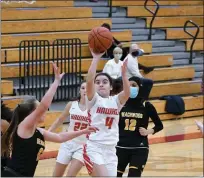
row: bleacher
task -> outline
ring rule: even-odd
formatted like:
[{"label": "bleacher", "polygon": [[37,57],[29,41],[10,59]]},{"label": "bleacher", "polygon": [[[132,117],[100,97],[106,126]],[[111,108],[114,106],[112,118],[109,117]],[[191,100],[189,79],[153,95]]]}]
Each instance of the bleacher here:
[{"label": "bleacher", "polygon": [[[123,47],[128,47],[131,43],[136,42],[145,51],[145,55],[137,58],[142,65],[155,67],[154,71],[148,74],[144,74],[145,77],[154,80],[154,85],[150,95],[150,100],[156,108],[162,120],[166,120],[199,116],[203,116],[203,96],[201,93],[201,77],[203,73],[203,25],[203,0],[190,1],[180,0],[158,0],[161,7],[153,24],[153,29],[152,40],[148,41],[149,28],[152,15],[145,9],[143,0],[128,1],[123,1],[113,0],[113,18],[108,17],[109,8],[106,1],[102,0],[96,3],[91,3],[86,0],[74,2],[70,0],[68,1],[37,1],[33,4],[21,3],[17,3],[1,4],[2,11],[1,50],[1,89],[3,97],[3,101],[11,108],[15,108],[16,104],[22,101],[23,96],[16,96],[15,90],[16,80],[19,76],[19,43],[23,40],[47,40],[52,43],[55,39],[78,38],[82,41],[81,54],[82,59],[81,66],[82,76],[85,77],[91,62],[91,55],[88,46],[88,33],[94,26],[99,26],[103,23],[108,23],[112,25],[112,33],[115,38],[122,42]],[[164,95],[179,95],[183,97],[187,111],[182,115],[174,115],[166,113],[165,108],[165,101],[157,99]],[[190,46],[192,42],[192,38],[184,32],[183,27],[187,20],[191,20],[200,26],[200,32],[193,48],[193,63],[189,65],[190,51]],[[43,127],[48,128],[62,111],[64,107],[64,104],[60,110],[56,110],[48,111]],[[101,60],[98,66],[97,72],[101,72],[107,60]],[[195,33],[195,29],[191,29],[191,33]],[[152,6],[152,1],[147,5]],[[67,65],[62,65],[61,70]],[[87,175],[82,173],[79,175]]]}]

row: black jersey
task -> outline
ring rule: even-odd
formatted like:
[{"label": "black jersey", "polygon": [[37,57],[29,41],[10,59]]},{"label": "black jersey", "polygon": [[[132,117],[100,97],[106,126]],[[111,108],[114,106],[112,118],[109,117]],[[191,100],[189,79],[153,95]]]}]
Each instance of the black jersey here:
[{"label": "black jersey", "polygon": [[37,166],[40,155],[42,154],[45,148],[45,144],[43,135],[41,134],[39,130],[36,129],[35,133],[34,134],[31,138],[25,139],[22,138],[17,135],[17,131],[15,134],[13,140],[13,148],[12,153],[11,160],[9,161],[7,166],[23,176],[29,177],[33,177]]},{"label": "black jersey", "polygon": [[126,106],[126,105],[122,108],[120,112],[119,127],[119,139],[118,146],[123,147],[148,147],[149,145],[147,136],[142,136],[139,132],[139,128],[142,127],[147,129],[149,121],[149,118],[151,118],[155,125],[154,129],[154,133],[155,133],[163,129],[163,126],[154,107],[151,103],[147,102],[146,101],[145,106],[141,104],[142,105],[136,106],[138,105],[132,106]]}]

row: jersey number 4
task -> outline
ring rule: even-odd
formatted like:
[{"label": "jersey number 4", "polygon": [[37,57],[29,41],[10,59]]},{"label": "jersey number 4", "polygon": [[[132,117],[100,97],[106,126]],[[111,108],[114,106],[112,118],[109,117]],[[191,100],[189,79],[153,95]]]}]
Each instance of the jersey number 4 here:
[{"label": "jersey number 4", "polygon": [[108,117],[107,116],[105,126],[109,127],[107,128],[110,129],[111,129],[113,121],[114,118]]},{"label": "jersey number 4", "polygon": [[124,130],[135,131],[136,124],[136,120],[134,119],[125,119],[125,126]]},{"label": "jersey number 4", "polygon": [[74,129],[74,131],[82,130],[87,128],[88,124],[77,122],[75,122]]}]

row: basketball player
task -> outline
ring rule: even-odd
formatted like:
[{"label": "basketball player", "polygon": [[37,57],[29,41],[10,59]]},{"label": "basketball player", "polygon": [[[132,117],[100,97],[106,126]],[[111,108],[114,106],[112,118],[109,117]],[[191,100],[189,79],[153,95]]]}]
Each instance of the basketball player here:
[{"label": "basketball player", "polygon": [[[154,134],[158,132],[163,129],[163,125],[153,105],[149,102],[143,102],[148,99],[149,93],[143,91],[147,86],[144,78],[133,77],[129,79],[131,87],[130,92],[130,97],[123,108],[122,108],[120,113],[119,128],[119,141],[117,145],[118,167],[117,176],[121,178],[127,166],[129,163],[129,168],[128,177],[140,177],[146,164],[148,157],[149,150],[148,137],[149,134]],[[149,117],[152,120],[155,126],[148,130]]]},{"label": "basketball player", "polygon": [[[9,126],[10,120],[11,122],[12,115],[12,111],[4,104],[2,100],[1,101],[1,136],[3,135]],[[6,165],[6,164],[8,157],[4,156],[1,156],[1,171],[3,171],[3,170]]]},{"label": "basketball player", "polygon": [[118,114],[122,105],[126,102],[129,97],[130,89],[128,80],[125,74],[126,72],[127,61],[125,61],[122,67],[123,91],[118,94],[114,96],[110,96],[110,92],[112,88],[112,80],[110,76],[106,73],[102,73],[96,74],[97,65],[99,61],[102,54],[96,54],[91,51],[93,58],[91,65],[88,71],[87,82],[87,107],[88,113],[90,117],[90,125],[99,128],[99,130],[96,134],[92,134],[88,135],[87,143],[84,147],[84,160],[88,171],[91,176],[117,176],[117,162],[116,149],[115,147],[118,141],[118,126],[119,116]]},{"label": "basketball player", "polygon": [[[83,135],[79,137],[78,137],[67,142],[61,144],[57,157],[55,169],[53,175],[55,177],[62,177],[66,168],[69,163],[71,163],[68,171],[67,176],[76,176],[77,174],[81,169],[83,165],[83,145],[86,141],[86,137],[87,136]],[[65,108],[62,114],[53,124],[50,128],[49,131],[53,131],[62,124],[65,119],[69,117],[70,117],[70,122],[69,126],[68,131],[75,131],[79,130],[84,129],[88,126],[88,114],[85,105],[86,85],[85,81],[84,83],[83,81],[80,87],[80,96],[77,102],[77,100],[69,102]]]},{"label": "basketball player", "polygon": [[65,133],[56,134],[45,130],[41,128],[37,128],[37,125],[44,120],[44,116],[50,105],[60,82],[64,74],[63,72],[61,75],[56,65],[53,62],[53,66],[55,75],[55,80],[45,95],[40,103],[34,99],[29,99],[27,102],[20,104],[15,108],[11,122],[9,127],[5,133],[2,137],[2,142],[1,146],[3,155],[11,156],[11,160],[9,160],[7,166],[2,173],[2,177],[33,177],[35,172],[36,167],[39,159],[45,148],[45,140],[55,142],[64,142],[72,139],[83,134],[89,133],[93,131],[95,132],[97,129],[93,127],[89,127],[86,129],[80,131]]},{"label": "basketball player", "polygon": [[1,135],[5,132],[8,127],[12,117],[12,113],[13,113],[3,102],[1,99]]}]

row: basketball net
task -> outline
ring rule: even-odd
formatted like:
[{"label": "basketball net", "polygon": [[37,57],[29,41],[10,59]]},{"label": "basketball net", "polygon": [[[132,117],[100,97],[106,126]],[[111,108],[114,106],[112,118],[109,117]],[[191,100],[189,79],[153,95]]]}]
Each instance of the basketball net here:
[{"label": "basketball net", "polygon": [[17,0],[4,0],[6,1],[2,0],[1,3],[9,4],[10,3],[25,3],[32,4],[36,2],[36,0],[26,0],[28,1],[21,0],[15,1]]}]

